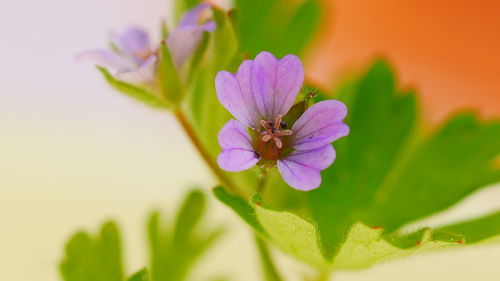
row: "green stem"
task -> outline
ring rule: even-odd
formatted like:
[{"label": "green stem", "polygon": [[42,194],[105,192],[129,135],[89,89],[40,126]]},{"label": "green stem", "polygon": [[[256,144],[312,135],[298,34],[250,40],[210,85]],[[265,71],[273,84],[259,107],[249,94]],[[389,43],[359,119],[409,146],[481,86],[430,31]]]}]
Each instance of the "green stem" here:
[{"label": "green stem", "polygon": [[259,180],[257,185],[256,192],[262,195],[264,191],[264,189],[267,183],[268,173],[267,168],[265,167],[260,167],[261,170],[260,171]]},{"label": "green stem", "polygon": [[266,242],[259,237],[255,233],[255,239],[260,257],[261,259],[262,266],[266,281],[282,281],[284,280],[280,275],[276,268],[275,264],[274,264],[272,259],[268,248]]},{"label": "green stem", "polygon": [[175,109],[174,114],[179,123],[186,133],[191,142],[207,165],[214,174],[226,188],[236,194],[239,194],[239,191],[229,178],[227,176],[224,171],[220,169],[218,165],[211,156],[209,152],[205,148],[197,136],[194,129],[188,120],[188,119],[180,107]]}]

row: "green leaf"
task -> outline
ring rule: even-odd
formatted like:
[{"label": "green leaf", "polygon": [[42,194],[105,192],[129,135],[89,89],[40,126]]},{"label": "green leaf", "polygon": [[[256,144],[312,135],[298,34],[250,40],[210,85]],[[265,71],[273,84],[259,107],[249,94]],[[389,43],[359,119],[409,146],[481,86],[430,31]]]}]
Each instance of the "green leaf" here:
[{"label": "green leaf", "polygon": [[265,232],[273,243],[285,252],[291,254],[300,259],[319,268],[327,268],[328,265],[323,256],[319,247],[319,243],[316,228],[312,223],[292,213],[284,211],[278,211],[270,210],[260,206],[256,205],[254,207],[257,218]]},{"label": "green leaf", "polygon": [[[217,27],[213,33],[214,37],[212,50],[213,54],[213,59],[212,63],[214,68],[214,71],[227,70],[229,71],[236,70],[236,65],[233,65],[232,68],[228,69],[228,66],[230,66],[234,59],[238,54],[238,50],[239,46],[233,25],[226,12],[213,7],[212,11],[215,23]],[[237,60],[237,65],[241,64],[241,60]]]},{"label": "green leaf", "polygon": [[149,279],[147,272],[147,271],[145,268],[141,270],[132,275],[128,280],[129,281],[148,281]]},{"label": "green leaf", "polygon": [[500,236],[500,211],[495,213],[479,218],[444,226],[438,229],[438,231],[449,233],[462,234],[465,238],[465,243],[470,244],[477,243],[489,239],[493,239],[497,241]]},{"label": "green leaf", "polygon": [[[349,80],[347,85],[342,87],[338,97],[347,104],[349,112],[346,122],[350,127],[350,135],[334,143],[337,158],[334,164],[322,172],[322,184],[318,189],[308,192],[299,192],[291,189],[276,175],[272,175],[264,191],[260,206],[247,206],[245,201],[243,211],[232,207],[245,220],[249,220],[247,213],[256,215],[258,221],[252,221],[250,225],[259,225],[267,238],[284,251],[322,270],[333,269],[359,269],[380,262],[427,250],[447,248],[495,237],[499,232],[500,217],[497,213],[485,218],[434,229],[424,228],[411,233],[403,233],[401,229],[405,225],[445,209],[456,203],[477,190],[500,180],[500,171],[494,162],[500,154],[500,121],[479,121],[471,114],[460,114],[451,119],[444,125],[431,132],[422,132],[419,126],[416,96],[411,90],[399,90],[392,68],[384,61],[379,59],[360,78]],[[235,204],[236,199],[223,200],[227,205]],[[493,226],[486,231],[487,224]]]},{"label": "green leaf", "polygon": [[171,244],[170,234],[161,227],[160,222],[160,214],[157,210],[150,215],[148,222],[148,237],[150,256],[151,279],[154,281],[158,281],[169,280],[170,269],[169,268],[170,264],[170,260]]},{"label": "green leaf", "polygon": [[169,50],[165,42],[162,42],[160,46],[159,56],[159,60],[157,72],[158,86],[164,98],[170,102],[176,104],[180,102],[184,96],[185,92],[184,87]]},{"label": "green leaf", "polygon": [[184,245],[199,221],[202,217],[205,211],[206,205],[206,200],[205,196],[202,191],[198,190],[192,190],[186,197],[178,212],[178,213],[174,229],[174,245]]},{"label": "green leaf", "polygon": [[434,231],[428,228],[422,229],[413,233],[403,235],[396,232],[389,235],[384,235],[384,229],[377,227],[369,227],[359,222],[352,224],[345,234],[345,238],[333,260],[329,261],[324,258],[320,245],[320,235],[316,226],[307,220],[289,212],[272,210],[259,206],[255,206],[257,216],[270,240],[283,251],[314,266],[322,271],[334,269],[358,269],[368,267],[376,263],[402,257],[423,251],[462,246],[465,236],[440,229]]},{"label": "green leaf", "polygon": [[186,197],[178,212],[175,222],[170,226],[164,225],[161,221],[159,212],[154,212],[150,217],[148,225],[148,234],[151,254],[150,259],[150,264],[152,281],[178,281],[185,280],[193,266],[206,250],[216,242],[224,232],[223,227],[217,227],[210,229],[203,228],[199,225],[205,211],[205,207],[206,199],[204,193],[198,190],[192,190]]},{"label": "green leaf", "polygon": [[[197,61],[196,66],[192,68],[188,92],[188,103],[190,114],[190,120],[196,129],[196,134],[213,158],[216,158],[220,150],[217,140],[218,132],[231,117],[229,113],[220,103],[217,98],[214,80],[217,73],[222,70],[235,72],[243,59],[243,56],[240,51],[233,24],[226,12],[213,7],[213,16],[217,26],[217,29],[209,35],[207,45],[203,53],[195,54],[193,58],[193,62]],[[246,171],[242,173],[229,173],[227,177],[231,177],[235,181],[248,184],[248,186],[254,186],[255,178],[252,171]],[[196,58],[200,56],[200,61]],[[248,193],[251,195],[252,191]]]},{"label": "green leaf", "polygon": [[120,239],[119,234],[119,230],[114,222],[109,222],[102,225],[100,232],[96,237],[92,237],[88,234],[84,232],[79,232],[72,237],[66,245],[66,253],[64,258],[60,265],[61,273],[64,280],[69,281],[123,281],[123,274]]},{"label": "green leaf", "polygon": [[201,0],[177,0],[172,2],[174,2],[174,14],[176,21],[179,21],[185,13],[189,10],[193,8],[201,2]]},{"label": "green leaf", "polygon": [[272,260],[271,255],[265,241],[256,235],[255,238],[258,250],[260,256],[260,260],[262,265],[264,276],[266,281],[279,281],[283,280],[281,276],[279,274]]},{"label": "green leaf", "polygon": [[232,209],[246,222],[255,230],[258,232],[263,232],[263,229],[256,217],[255,210],[248,202],[241,198],[228,192],[227,190],[220,186],[213,188],[213,192],[217,199],[218,199],[223,203]]},{"label": "green leaf", "polygon": [[115,79],[115,77],[110,74],[105,68],[101,67],[97,67],[104,77],[109,84],[115,89],[137,100],[150,106],[155,108],[164,109],[169,108],[166,102],[160,98],[151,93],[144,88],[119,80]]},{"label": "green leaf", "polygon": [[397,91],[393,74],[389,66],[384,61],[377,61],[360,80],[353,95],[347,104],[349,111],[347,122],[350,127],[350,135],[334,144],[337,151],[337,158],[334,164],[322,173],[323,181],[319,188],[307,194],[313,217],[322,233],[322,247],[327,258],[331,259],[339,249],[340,245],[343,241],[347,230],[355,222],[363,219],[365,208],[369,206],[375,193],[408,145],[410,136],[414,133],[416,122],[416,103],[414,94]]},{"label": "green leaf", "polygon": [[[383,236],[383,229],[368,227],[361,223],[355,223],[351,228],[345,240],[333,261],[333,267],[339,269],[361,269],[383,261],[399,258],[423,251],[456,247],[462,245],[456,241],[462,241],[464,237],[453,235],[445,235],[441,233],[434,234],[433,231],[427,228],[410,235],[386,237]],[[408,246],[408,242],[413,243]],[[401,247],[406,244],[407,247]]]},{"label": "green leaf", "polygon": [[[493,167],[493,161],[500,153],[500,122],[479,122],[473,114],[461,114],[456,116],[434,133],[423,140],[411,154],[399,170],[397,175],[380,188],[376,194],[374,207],[377,211],[372,213],[371,220],[374,224],[382,225],[390,230],[396,229],[409,221],[415,220],[445,209],[456,203],[473,192],[487,185],[500,180],[500,169]],[[419,206],[410,208],[405,206]]]},{"label": "green leaf", "polygon": [[264,50],[269,51],[275,55],[281,57],[290,53],[299,54],[304,48],[312,37],[321,18],[319,2],[315,0],[298,1],[294,3],[286,0],[237,0],[235,4],[239,15],[236,17],[238,36],[244,50],[249,52],[251,57]]}]

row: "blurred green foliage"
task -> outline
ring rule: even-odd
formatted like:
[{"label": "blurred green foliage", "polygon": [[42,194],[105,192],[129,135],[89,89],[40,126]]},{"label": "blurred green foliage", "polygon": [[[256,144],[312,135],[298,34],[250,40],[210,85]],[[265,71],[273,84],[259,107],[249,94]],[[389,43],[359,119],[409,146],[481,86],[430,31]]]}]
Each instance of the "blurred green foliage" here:
[{"label": "blurred green foliage", "polygon": [[108,222],[103,224],[98,235],[94,237],[83,231],[75,234],[66,244],[66,256],[60,266],[63,279],[69,281],[124,281],[124,276],[122,263],[121,240],[117,225],[113,222]]},{"label": "blurred green foliage", "polygon": [[167,109],[169,106],[165,100],[153,94],[154,91],[138,85],[134,85],[117,79],[109,73],[109,71],[102,67],[97,67],[106,80],[114,89],[123,93],[145,104],[154,108]]},{"label": "blurred green foliage", "polygon": [[99,233],[93,236],[83,231],[78,232],[70,238],[66,245],[65,255],[60,265],[61,275],[64,281],[122,281],[126,280],[133,281],[180,281],[185,280],[194,267],[195,264],[200,258],[218,239],[223,234],[223,230],[220,226],[208,229],[206,225],[201,225],[206,212],[206,198],[203,192],[194,189],[186,197],[179,209],[174,222],[168,226],[161,223],[160,213],[156,211],[152,213],[148,221],[148,238],[150,249],[150,260],[148,270],[144,269],[133,274],[130,278],[126,279],[123,263],[121,240],[119,230],[115,222],[108,222],[103,225]]},{"label": "blurred green foliage", "polygon": [[247,51],[250,57],[253,57],[261,51],[268,51],[279,57],[289,54],[300,54],[310,41],[316,30],[321,18],[320,5],[317,0],[294,1],[284,0],[235,0],[236,16],[235,14],[238,36],[243,50]]}]

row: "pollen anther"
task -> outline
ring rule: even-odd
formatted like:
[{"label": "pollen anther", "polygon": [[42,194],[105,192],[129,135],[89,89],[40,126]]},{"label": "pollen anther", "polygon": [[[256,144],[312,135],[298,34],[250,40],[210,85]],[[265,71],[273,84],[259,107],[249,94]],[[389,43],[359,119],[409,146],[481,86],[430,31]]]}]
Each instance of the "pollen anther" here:
[{"label": "pollen anther", "polygon": [[260,139],[264,142],[268,142],[272,139],[275,143],[276,147],[280,149],[282,148],[283,144],[281,137],[286,136],[292,135],[292,130],[280,130],[280,126],[282,125],[282,116],[278,115],[274,123],[269,121],[261,120],[260,123],[263,128],[261,132],[262,138]]}]

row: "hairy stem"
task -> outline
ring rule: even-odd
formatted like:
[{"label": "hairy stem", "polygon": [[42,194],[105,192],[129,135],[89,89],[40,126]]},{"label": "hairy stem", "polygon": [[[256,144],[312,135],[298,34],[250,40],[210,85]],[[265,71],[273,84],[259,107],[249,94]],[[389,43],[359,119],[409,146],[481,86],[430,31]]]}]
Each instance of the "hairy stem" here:
[{"label": "hairy stem", "polygon": [[178,107],[175,109],[174,114],[176,118],[184,130],[186,134],[202,158],[213,173],[225,187],[237,195],[239,191],[227,176],[224,171],[219,168],[218,164],[214,160],[201,142],[196,134],[194,129],[187,118],[182,109]]},{"label": "hairy stem", "polygon": [[272,259],[268,248],[266,242],[259,237],[258,237],[256,233],[255,238],[260,258],[262,264],[263,272],[265,276],[265,280],[268,281],[282,281],[284,280],[280,275],[276,268],[275,264],[274,264]]}]

